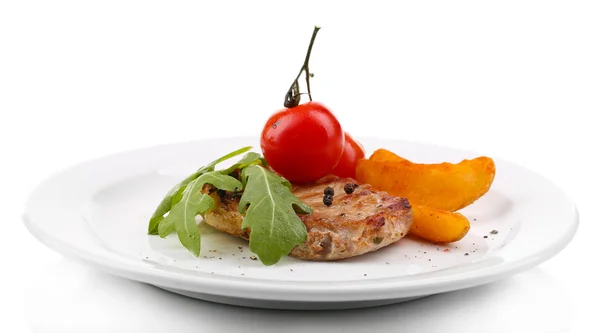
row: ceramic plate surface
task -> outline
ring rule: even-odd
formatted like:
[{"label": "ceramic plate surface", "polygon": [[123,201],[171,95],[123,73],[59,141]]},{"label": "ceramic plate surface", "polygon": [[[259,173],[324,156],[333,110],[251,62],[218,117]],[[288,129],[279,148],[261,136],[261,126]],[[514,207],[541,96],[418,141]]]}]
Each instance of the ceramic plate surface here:
[{"label": "ceramic plate surface", "polygon": [[[409,237],[376,252],[346,260],[334,262],[309,262],[284,257],[277,265],[266,267],[258,260],[253,260],[246,242],[215,230],[201,222],[202,248],[200,258],[195,258],[182,247],[175,234],[164,239],[146,234],[148,218],[170,187],[202,165],[226,153],[251,144],[259,151],[258,138],[230,138],[161,146],[123,153],[80,164],[53,176],[41,184],[32,194],[27,204],[24,219],[29,231],[46,245],[68,257],[80,260],[115,275],[154,285],[170,291],[205,300],[254,307],[300,309],[324,309],[364,307],[392,303],[488,283],[532,267],[550,258],[564,248],[574,236],[578,225],[578,215],[574,205],[561,190],[540,175],[511,163],[496,159],[497,174],[489,193],[461,212],[471,220],[471,230],[462,241],[445,246],[434,245]],[[360,138],[369,155],[376,148],[384,147],[412,160],[425,163],[454,162],[480,155],[472,152],[418,143],[392,140]]]}]

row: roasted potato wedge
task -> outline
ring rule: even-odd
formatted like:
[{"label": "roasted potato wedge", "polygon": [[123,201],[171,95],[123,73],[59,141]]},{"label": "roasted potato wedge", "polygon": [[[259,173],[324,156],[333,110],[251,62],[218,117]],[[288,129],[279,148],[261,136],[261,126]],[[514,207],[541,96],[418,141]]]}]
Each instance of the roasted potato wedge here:
[{"label": "roasted potato wedge", "polygon": [[455,242],[460,240],[467,234],[470,229],[470,222],[466,217],[459,213],[445,211],[417,205],[413,205],[413,222],[410,233],[430,242],[438,244]]},{"label": "roasted potato wedge", "polygon": [[382,149],[377,149],[369,158],[369,160],[373,161],[392,162],[410,162],[410,161],[388,150],[384,149],[380,148]]},{"label": "roasted potato wedge", "polygon": [[408,198],[411,204],[420,205],[452,212],[465,207],[477,200],[489,190],[495,176],[495,165],[492,159],[488,157],[480,157],[463,161],[459,163],[421,164],[411,162],[407,160],[401,160],[389,161],[394,156],[380,151],[378,159],[384,156],[385,160],[362,159],[357,162],[356,179],[360,182],[368,183],[379,189],[394,195]]}]

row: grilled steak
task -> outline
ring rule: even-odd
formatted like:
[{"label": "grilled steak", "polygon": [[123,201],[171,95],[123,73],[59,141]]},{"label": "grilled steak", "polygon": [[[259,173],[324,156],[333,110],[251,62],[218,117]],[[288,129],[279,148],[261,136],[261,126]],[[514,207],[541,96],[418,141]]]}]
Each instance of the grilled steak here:
[{"label": "grilled steak", "polygon": [[[349,195],[343,188],[348,184],[356,184],[355,180],[348,178],[341,179],[333,176],[328,176],[315,183],[308,185],[293,185],[292,193],[313,209],[312,214],[299,214],[300,218],[307,228],[308,234],[307,241],[291,250],[290,256],[305,260],[316,260],[323,261],[344,259],[374,251],[398,241],[407,234],[412,224],[412,214],[411,207],[407,199],[391,196],[385,192],[377,191],[367,184],[360,184],[356,187],[348,188]],[[224,195],[220,195],[220,202],[217,207],[204,215],[206,223],[219,230],[248,240],[250,231],[241,229],[243,217],[237,210],[240,197]],[[324,190],[328,187],[333,188],[335,194],[330,206],[324,205]]]}]

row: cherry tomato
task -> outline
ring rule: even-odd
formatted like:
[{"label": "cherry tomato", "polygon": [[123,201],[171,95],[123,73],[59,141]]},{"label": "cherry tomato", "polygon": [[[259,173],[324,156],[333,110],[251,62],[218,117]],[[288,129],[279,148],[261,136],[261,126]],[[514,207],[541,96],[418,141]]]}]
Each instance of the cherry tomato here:
[{"label": "cherry tomato", "polygon": [[363,146],[352,138],[349,134],[345,132],[345,143],[343,152],[339,162],[331,173],[334,175],[344,178],[346,177],[355,178],[356,168],[357,163],[359,159],[365,158],[365,151]]},{"label": "cherry tomato", "polygon": [[263,155],[270,166],[278,173],[290,181],[298,183],[313,182],[330,173],[340,160],[344,145],[344,133],[339,122],[331,112],[323,105],[317,102],[313,101],[283,110],[272,115],[266,123],[261,136],[261,147]]}]

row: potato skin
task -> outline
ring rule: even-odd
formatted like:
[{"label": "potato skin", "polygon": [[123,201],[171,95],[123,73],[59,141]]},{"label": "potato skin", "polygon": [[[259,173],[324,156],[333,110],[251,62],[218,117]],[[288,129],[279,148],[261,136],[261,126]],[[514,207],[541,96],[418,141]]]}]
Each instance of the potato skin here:
[{"label": "potato skin", "polygon": [[373,153],[369,158],[369,160],[373,161],[392,162],[410,162],[410,161],[386,149],[380,148],[373,152]]},{"label": "potato skin", "polygon": [[467,234],[470,229],[470,223],[468,219],[460,213],[454,212],[449,212],[418,205],[413,205],[413,224],[409,232],[429,242],[439,244],[456,242],[460,240]]},{"label": "potato skin", "polygon": [[356,177],[359,182],[368,183],[379,189],[394,195],[408,198],[411,204],[420,205],[452,212],[463,208],[473,203],[487,192],[491,186],[495,176],[495,165],[492,159],[484,156],[468,160],[464,160],[459,163],[421,164],[410,162],[388,151],[380,150],[372,158],[359,160],[357,166]]}]

